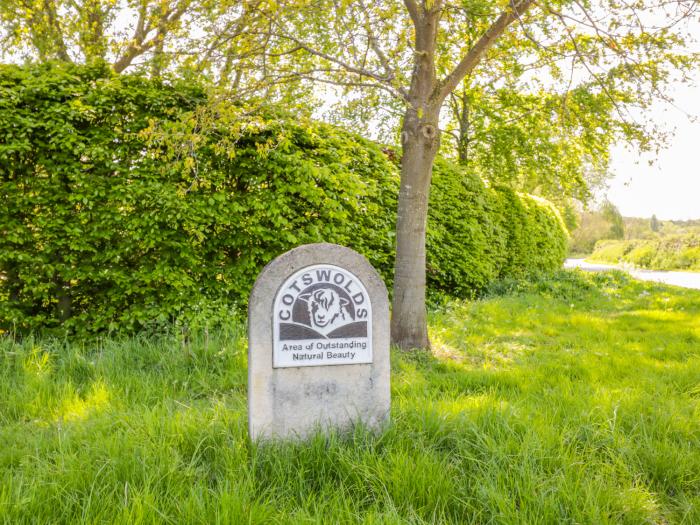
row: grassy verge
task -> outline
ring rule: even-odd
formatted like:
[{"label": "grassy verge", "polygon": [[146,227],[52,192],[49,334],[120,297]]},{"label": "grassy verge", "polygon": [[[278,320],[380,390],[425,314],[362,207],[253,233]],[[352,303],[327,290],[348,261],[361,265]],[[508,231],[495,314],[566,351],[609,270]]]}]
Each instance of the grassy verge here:
[{"label": "grassy verge", "polygon": [[317,438],[304,445],[255,446],[246,440],[245,339],[240,327],[183,341],[181,337],[135,338],[84,344],[42,339],[0,342],[0,522],[9,523],[401,523],[700,523],[700,292],[626,280],[625,275],[561,272],[557,277],[527,285],[516,281],[501,283],[490,300],[448,304],[430,315],[434,353],[392,354],[393,423],[384,435],[374,436],[358,428],[352,435]]}]

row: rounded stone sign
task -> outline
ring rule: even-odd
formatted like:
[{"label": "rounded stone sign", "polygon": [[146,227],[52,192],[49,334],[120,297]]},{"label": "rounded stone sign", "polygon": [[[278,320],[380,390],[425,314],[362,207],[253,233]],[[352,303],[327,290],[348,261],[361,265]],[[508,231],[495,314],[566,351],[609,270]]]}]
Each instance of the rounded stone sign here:
[{"label": "rounded stone sign", "polygon": [[249,300],[249,433],[251,438],[304,437],[317,430],[343,429],[360,422],[371,428],[380,428],[388,419],[390,405],[389,362],[389,308],[386,288],[380,276],[364,257],[349,248],[331,244],[312,244],[298,247],[280,256],[265,267],[257,279]]}]

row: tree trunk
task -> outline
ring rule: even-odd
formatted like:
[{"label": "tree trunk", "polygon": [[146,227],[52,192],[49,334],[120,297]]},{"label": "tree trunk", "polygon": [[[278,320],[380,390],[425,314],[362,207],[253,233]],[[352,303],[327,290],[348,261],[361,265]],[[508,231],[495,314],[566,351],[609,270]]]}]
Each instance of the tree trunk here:
[{"label": "tree trunk", "polygon": [[460,164],[465,165],[468,163],[470,141],[470,111],[469,102],[466,95],[466,92],[463,92],[460,98],[459,125],[459,138],[457,147],[458,153],[458,160]]},{"label": "tree trunk", "polygon": [[407,6],[415,27],[416,48],[414,65],[401,134],[402,149],[401,175],[396,232],[396,253],[391,331],[392,342],[403,349],[429,348],[426,305],[426,232],[429,195],[433,163],[439,147],[439,113],[444,98],[437,95],[435,59],[437,32],[441,9],[438,2],[431,9],[424,6],[420,10],[414,2],[408,1]]},{"label": "tree trunk", "polygon": [[403,149],[401,165],[401,179],[398,208],[396,235],[396,257],[394,277],[394,291],[391,330],[392,342],[403,349],[430,348],[427,330],[427,315],[425,303],[426,287],[426,230],[429,194],[433,163],[439,146],[439,132],[438,123],[439,107],[419,114],[414,108],[409,107],[406,112],[401,134]]}]

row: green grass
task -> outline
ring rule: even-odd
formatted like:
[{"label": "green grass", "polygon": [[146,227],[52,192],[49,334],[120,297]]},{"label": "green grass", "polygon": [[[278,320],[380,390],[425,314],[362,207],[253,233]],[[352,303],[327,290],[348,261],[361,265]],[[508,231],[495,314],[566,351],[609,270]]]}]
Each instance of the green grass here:
[{"label": "green grass", "polygon": [[188,342],[175,335],[82,343],[32,338],[16,343],[6,336],[0,343],[0,523],[527,523],[700,523],[700,292],[630,281],[621,273],[593,275],[563,271],[556,277],[531,283],[502,282],[491,291],[502,295],[476,302],[450,303],[430,314],[434,353],[392,354],[392,425],[377,437],[359,428],[350,435],[315,438],[304,444],[253,445],[246,438],[246,343],[241,326],[191,338]]}]

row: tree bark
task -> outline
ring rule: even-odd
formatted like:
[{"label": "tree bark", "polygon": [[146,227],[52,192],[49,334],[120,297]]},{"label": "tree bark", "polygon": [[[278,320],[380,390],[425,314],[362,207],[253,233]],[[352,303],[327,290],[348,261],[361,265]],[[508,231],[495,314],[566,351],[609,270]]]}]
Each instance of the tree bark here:
[{"label": "tree bark", "polygon": [[391,328],[392,342],[403,349],[430,348],[427,330],[426,293],[426,232],[429,192],[432,174],[432,166],[439,147],[438,108],[421,115],[414,108],[409,108],[406,112],[402,129],[403,154],[401,164],[401,180],[398,204],[396,239],[397,246],[394,279],[394,291]]},{"label": "tree bark", "polygon": [[457,148],[458,154],[458,160],[460,164],[465,165],[468,163],[469,156],[470,136],[470,128],[471,120],[468,96],[463,92],[459,98],[459,111],[458,115],[459,121],[459,135]]},{"label": "tree bark", "polygon": [[403,349],[430,348],[427,330],[426,291],[426,234],[428,203],[433,163],[439,147],[439,114],[443,99],[435,97],[437,85],[435,59],[438,25],[441,12],[441,1],[434,2],[431,9],[420,7],[412,0],[404,0],[414,23],[416,42],[414,64],[408,96],[408,102],[402,125],[401,139],[403,151],[401,163],[401,176],[396,229],[396,254],[391,329],[391,338],[393,343]]}]

